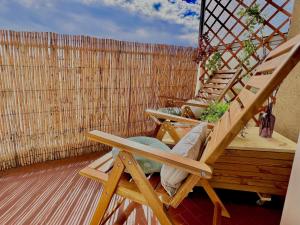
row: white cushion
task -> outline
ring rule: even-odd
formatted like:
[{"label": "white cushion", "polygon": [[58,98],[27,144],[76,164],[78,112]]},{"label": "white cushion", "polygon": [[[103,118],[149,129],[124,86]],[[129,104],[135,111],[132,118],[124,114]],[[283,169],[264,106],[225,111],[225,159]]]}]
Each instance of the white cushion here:
[{"label": "white cushion", "polygon": [[[180,155],[184,157],[189,158],[196,160],[199,158],[200,149],[205,142],[207,135],[207,123],[202,123],[196,126],[181,139],[173,148],[171,152]],[[160,173],[161,179],[161,183],[169,195],[173,196],[177,190],[180,186],[182,181],[188,176],[188,173],[182,170],[177,169],[167,165],[163,165]]]}]

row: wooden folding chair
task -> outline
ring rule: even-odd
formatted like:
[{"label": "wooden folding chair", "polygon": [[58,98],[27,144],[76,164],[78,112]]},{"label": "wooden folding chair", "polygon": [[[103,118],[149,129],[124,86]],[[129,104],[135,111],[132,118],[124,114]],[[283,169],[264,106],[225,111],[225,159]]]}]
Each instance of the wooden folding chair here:
[{"label": "wooden folding chair", "polygon": [[[190,116],[190,119],[186,119],[179,117],[181,116],[172,115],[155,110],[148,109],[144,112],[156,123],[156,128],[154,134],[156,138],[162,141],[167,144],[171,145],[175,145],[195,124],[201,123],[197,121],[194,117]],[[266,106],[262,104],[260,108],[257,111],[252,117],[253,121],[255,122],[257,127],[259,125],[259,121],[257,120],[256,116],[266,108]],[[266,63],[266,59],[254,72],[254,76],[257,76],[257,73],[262,64]],[[215,124],[210,124],[211,128]],[[273,51],[272,51],[268,57],[270,57]],[[184,114],[189,115],[189,112]],[[274,50],[275,51],[278,49]]]},{"label": "wooden folding chair", "polygon": [[230,90],[232,94],[230,98],[231,101],[237,94],[233,87],[235,83],[241,74],[243,69],[234,69],[232,70],[217,70],[212,74],[201,88],[197,96],[191,100],[194,100],[191,102],[187,100],[183,100],[177,99],[167,98],[167,105],[174,105],[185,106],[182,109],[181,116],[195,119],[196,118],[191,107],[195,107],[204,108],[208,107],[211,103],[215,102],[219,102],[223,100]]},{"label": "wooden folding chair", "polygon": [[[114,194],[117,194],[136,202],[147,205],[151,208],[161,224],[173,224],[174,222],[167,213],[167,207],[177,207],[193,188],[199,183],[202,185],[215,206],[213,224],[218,224],[220,220],[220,215],[229,216],[229,214],[209,183],[209,179],[212,177],[214,164],[218,158],[235,137],[260,107],[300,60],[300,35],[299,35],[271,52],[265,60],[257,69],[254,75],[231,104],[229,109],[217,123],[214,127],[208,138],[208,142],[202,155],[199,161],[186,158],[167,152],[163,152],[157,149],[137,143],[109,134],[99,131],[93,131],[88,134],[89,139],[100,143],[119,148],[120,152],[114,161],[110,153],[97,160],[89,166],[80,171],[80,174],[100,181],[105,186],[95,213],[92,220],[91,224],[99,224],[105,220],[105,213]],[[173,197],[170,197],[164,190],[156,189],[146,177],[133,155],[143,156],[152,160],[160,162],[185,171],[190,174]],[[124,173],[125,167],[130,174],[130,178]]]},{"label": "wooden folding chair", "polygon": [[[211,103],[216,102],[220,102],[224,99],[226,94],[231,91],[232,95],[231,100],[235,98],[237,94],[233,87],[235,83],[238,79],[242,72],[242,69],[237,69],[233,70],[219,70],[214,73],[204,84],[199,92],[199,95],[191,101],[182,101],[176,100],[172,101],[181,104],[181,117],[193,119],[196,119],[196,116],[193,112],[192,107],[202,109],[207,108]],[[147,109],[146,112],[155,122],[157,126],[154,133],[159,140],[163,140],[162,139],[167,131],[173,140],[172,142],[165,142],[168,144],[175,144],[180,140],[181,136],[181,128],[175,127],[169,123],[171,118],[175,118],[174,122],[175,121],[180,120],[178,116],[173,117],[173,115],[168,113],[161,112],[161,110],[155,110]]]}]

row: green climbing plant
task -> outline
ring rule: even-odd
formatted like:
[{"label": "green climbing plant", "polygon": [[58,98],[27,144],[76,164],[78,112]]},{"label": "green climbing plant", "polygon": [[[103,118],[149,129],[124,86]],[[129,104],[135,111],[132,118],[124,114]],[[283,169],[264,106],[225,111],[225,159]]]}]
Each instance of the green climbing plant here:
[{"label": "green climbing plant", "polygon": [[205,67],[208,71],[211,75],[213,73],[221,67],[221,54],[219,52],[215,52],[206,60],[205,65]]},{"label": "green climbing plant", "polygon": [[250,65],[250,58],[256,51],[256,47],[254,42],[253,41],[253,37],[256,31],[258,30],[258,34],[259,32],[262,37],[264,37],[264,28],[265,16],[261,15],[260,9],[260,5],[258,4],[254,4],[253,6],[246,8],[241,9],[238,13],[239,16],[245,18],[245,25],[247,26],[248,30],[244,37],[245,37],[245,41],[243,43],[243,50],[242,50],[239,58],[240,58],[241,62],[247,65]]}]

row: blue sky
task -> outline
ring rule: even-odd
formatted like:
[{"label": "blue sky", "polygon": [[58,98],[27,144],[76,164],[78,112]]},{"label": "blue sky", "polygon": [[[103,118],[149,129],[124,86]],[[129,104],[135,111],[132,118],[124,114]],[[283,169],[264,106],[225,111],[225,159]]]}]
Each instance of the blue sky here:
[{"label": "blue sky", "polygon": [[199,4],[199,0],[93,0],[0,0],[0,29],[7,29],[29,31],[49,31],[70,34],[81,34],[95,36],[102,38],[109,38],[121,40],[181,45],[188,46],[196,44],[198,30]]},{"label": "blue sky", "polygon": [[[112,39],[152,43],[170,44],[188,46],[196,46],[198,33],[199,20],[200,0],[0,0],[0,29],[9,29],[21,31],[49,31],[66,34],[80,34]],[[274,19],[274,25],[281,23],[286,17],[280,12]],[[268,14],[272,15],[273,8],[270,6],[263,12],[268,19]],[[291,12],[293,0],[284,8]],[[282,5],[283,0],[273,0],[275,4]],[[262,6],[266,0],[257,0]],[[235,0],[231,5],[231,9],[236,4]],[[283,29],[287,31],[288,27],[287,24]],[[265,28],[266,34],[268,34],[268,28]]]}]

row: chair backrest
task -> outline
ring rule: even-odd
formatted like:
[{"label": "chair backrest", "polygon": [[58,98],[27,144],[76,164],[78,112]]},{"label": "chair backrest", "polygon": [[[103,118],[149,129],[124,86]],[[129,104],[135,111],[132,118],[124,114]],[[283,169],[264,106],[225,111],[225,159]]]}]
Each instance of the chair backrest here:
[{"label": "chair backrest", "polygon": [[257,67],[254,74],[249,81],[234,100],[232,101],[228,110],[222,117],[215,126],[209,137],[207,146],[206,147],[201,158],[201,162],[204,162],[212,166],[218,158],[235,137],[246,124],[255,114],[259,108],[279,85],[300,60],[300,34],[269,53],[265,60]]},{"label": "chair backrest", "polygon": [[196,98],[196,99],[200,99],[205,101],[206,102],[218,102],[222,100],[225,96],[228,91],[232,88],[235,82],[239,76],[242,72],[242,69],[234,69],[232,70],[217,70],[203,85]]}]

